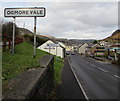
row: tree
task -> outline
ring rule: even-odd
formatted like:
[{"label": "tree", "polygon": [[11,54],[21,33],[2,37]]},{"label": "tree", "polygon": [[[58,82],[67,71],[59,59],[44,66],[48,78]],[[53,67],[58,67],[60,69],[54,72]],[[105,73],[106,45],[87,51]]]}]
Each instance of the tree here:
[{"label": "tree", "polygon": [[[9,42],[9,50],[10,48],[11,42],[13,34],[13,23],[12,22],[8,22],[2,25],[2,33],[3,47],[3,51],[6,51],[6,42]],[[19,31],[17,26],[15,24],[15,36],[19,35]]]},{"label": "tree", "polygon": [[93,43],[94,44],[98,43],[98,41],[96,40],[94,40]]},{"label": "tree", "polygon": [[[2,34],[6,34],[7,36],[12,37],[13,33],[13,22],[8,22],[2,25]],[[19,33],[18,28],[15,24],[15,35],[18,35]]]}]

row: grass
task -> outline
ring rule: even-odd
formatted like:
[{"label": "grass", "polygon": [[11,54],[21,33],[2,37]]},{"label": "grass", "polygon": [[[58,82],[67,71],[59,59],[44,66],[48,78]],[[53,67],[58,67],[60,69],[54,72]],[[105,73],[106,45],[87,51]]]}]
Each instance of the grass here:
[{"label": "grass", "polygon": [[[7,85],[11,79],[15,77],[24,71],[31,68],[35,68],[40,67],[39,61],[43,56],[49,54],[45,52],[37,49],[36,52],[36,58],[33,58],[33,45],[30,44],[26,42],[24,42],[20,44],[15,46],[15,53],[13,56],[8,50],[7,52],[3,52],[2,57],[2,69],[3,85]],[[61,76],[62,68],[64,64],[64,59],[63,59],[59,57],[54,56],[54,75],[55,85],[59,85],[61,82]]]},{"label": "grass", "polygon": [[54,60],[54,73],[55,85],[57,85],[61,84],[61,76],[62,68],[64,64],[64,59],[63,59],[59,57],[56,57],[55,55]]},{"label": "grass", "polygon": [[35,68],[40,67],[39,60],[42,57],[47,54],[49,53],[47,53],[37,49],[36,52],[36,58],[33,58],[33,45],[30,44],[26,42],[24,42],[20,44],[15,46],[15,53],[13,56],[8,50],[7,52],[3,52],[2,57],[2,73],[3,81],[3,85],[8,83],[9,81],[10,80],[21,73],[22,72],[26,70],[31,68]]}]

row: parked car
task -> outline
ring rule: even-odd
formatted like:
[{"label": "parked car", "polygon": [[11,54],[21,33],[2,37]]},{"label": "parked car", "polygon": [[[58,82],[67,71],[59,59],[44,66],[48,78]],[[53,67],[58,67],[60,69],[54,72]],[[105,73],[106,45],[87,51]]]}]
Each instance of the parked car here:
[{"label": "parked car", "polygon": [[90,54],[89,56],[93,58],[94,58],[94,54]]},{"label": "parked car", "polygon": [[75,53],[73,52],[71,52],[71,55],[75,55]]},{"label": "parked car", "polygon": [[70,55],[70,52],[66,52],[66,55]]}]

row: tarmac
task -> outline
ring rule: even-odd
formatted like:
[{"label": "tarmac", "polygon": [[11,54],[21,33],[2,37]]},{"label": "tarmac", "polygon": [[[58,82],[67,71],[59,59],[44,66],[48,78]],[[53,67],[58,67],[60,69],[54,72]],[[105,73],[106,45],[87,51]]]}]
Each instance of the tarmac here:
[{"label": "tarmac", "polygon": [[65,61],[64,66],[62,70],[61,81],[62,79],[62,84],[58,86],[57,91],[57,99],[80,99],[85,100],[84,96],[81,89],[80,88],[73,74],[67,59],[66,57]]}]

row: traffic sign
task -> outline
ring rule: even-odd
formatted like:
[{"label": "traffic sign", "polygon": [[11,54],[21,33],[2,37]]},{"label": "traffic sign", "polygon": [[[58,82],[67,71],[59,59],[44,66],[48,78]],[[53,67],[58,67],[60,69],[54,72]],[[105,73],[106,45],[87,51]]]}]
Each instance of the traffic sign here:
[{"label": "traffic sign", "polygon": [[4,16],[7,17],[44,17],[46,12],[46,9],[43,7],[38,7],[36,8],[5,8],[4,11]]},{"label": "traffic sign", "polygon": [[36,55],[36,26],[37,20],[36,22],[38,16],[39,17],[45,17],[46,13],[46,9],[43,7],[37,7],[33,8],[5,8],[4,11],[4,16],[7,17],[13,17],[14,18],[13,25],[13,36],[12,40],[13,38],[12,45],[12,52],[14,55],[14,48],[15,42],[14,44],[15,38],[15,18],[18,17],[34,17],[34,51],[33,56],[35,59]]}]

